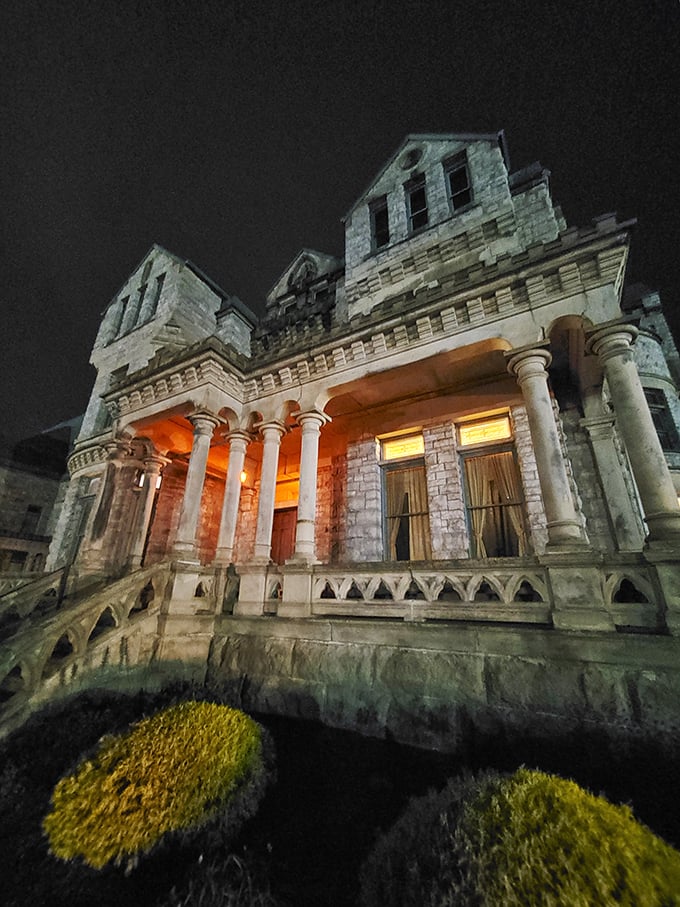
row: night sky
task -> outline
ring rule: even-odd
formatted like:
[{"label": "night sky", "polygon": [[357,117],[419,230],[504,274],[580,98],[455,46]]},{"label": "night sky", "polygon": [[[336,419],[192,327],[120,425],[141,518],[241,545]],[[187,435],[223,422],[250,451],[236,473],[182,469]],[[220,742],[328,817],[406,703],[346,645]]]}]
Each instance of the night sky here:
[{"label": "night sky", "polygon": [[343,255],[342,217],[409,132],[488,132],[505,128],[513,169],[538,159],[552,171],[553,194],[571,224],[587,225],[592,217],[611,211],[638,219],[628,275],[660,290],[676,334],[680,338],[680,157],[677,150],[680,71],[680,3],[676,0],[545,0],[539,3],[486,0],[181,0],[4,0],[0,27],[0,218],[0,389],[1,435],[17,440],[84,411],[94,377],[89,355],[103,309],[154,241],[197,264],[225,289],[261,312],[265,295],[301,246]]}]

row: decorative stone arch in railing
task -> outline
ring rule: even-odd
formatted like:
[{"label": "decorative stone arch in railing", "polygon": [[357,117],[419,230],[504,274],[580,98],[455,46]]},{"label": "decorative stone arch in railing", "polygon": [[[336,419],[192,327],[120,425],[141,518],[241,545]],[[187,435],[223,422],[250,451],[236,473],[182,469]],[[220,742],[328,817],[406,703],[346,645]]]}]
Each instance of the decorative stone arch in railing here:
[{"label": "decorative stone arch in railing", "polygon": [[605,599],[609,604],[622,603],[654,603],[656,599],[652,586],[648,578],[639,572],[631,570],[623,570],[610,573],[605,578]]},{"label": "decorative stone arch in railing", "polygon": [[117,628],[121,623],[120,616],[116,615],[114,608],[110,605],[106,605],[100,613],[90,630],[87,637],[88,644],[96,639],[108,630]]},{"label": "decorative stone arch in railing", "polygon": [[646,570],[624,567],[617,570],[606,570],[604,577],[604,596],[607,607],[612,615],[615,625],[620,628],[635,627],[643,629],[656,630],[662,627],[664,622],[658,598],[651,580]]},{"label": "decorative stone arch in railing", "polygon": [[37,703],[48,698],[57,687],[67,687],[90,671],[111,670],[128,667],[136,652],[142,651],[147,660],[152,657],[153,641],[135,642],[132,659],[130,655],[131,641],[157,635],[157,620],[170,567],[165,564],[143,570],[115,582],[80,601],[72,602],[65,600],[63,608],[47,617],[23,620],[9,647],[5,646],[0,655],[0,710],[3,720],[10,714],[17,714],[29,702]]},{"label": "decorative stone arch in railing", "polygon": [[313,585],[313,597],[318,599],[353,600],[362,599],[366,601],[395,600],[393,601],[420,599],[431,602],[448,600],[472,602],[479,598],[480,589],[489,601],[494,599],[506,603],[517,601],[548,602],[549,595],[545,579],[537,572],[520,571],[504,574],[487,572],[430,574],[413,570],[403,573],[382,572],[366,575],[359,570],[349,573],[336,574],[322,573],[315,578]]}]

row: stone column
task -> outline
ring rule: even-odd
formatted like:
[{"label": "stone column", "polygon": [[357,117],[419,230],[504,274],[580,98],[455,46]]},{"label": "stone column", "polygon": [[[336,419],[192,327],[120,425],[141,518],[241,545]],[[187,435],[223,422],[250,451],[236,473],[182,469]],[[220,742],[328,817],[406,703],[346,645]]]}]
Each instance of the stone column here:
[{"label": "stone column", "polygon": [[161,473],[162,467],[168,462],[167,458],[154,456],[144,459],[143,483],[140,490],[140,513],[138,517],[137,527],[131,543],[128,559],[129,565],[134,569],[139,568],[142,564],[146,539],[148,533],[156,490],[157,481]]},{"label": "stone column", "polygon": [[302,429],[300,467],[299,495],[295,545],[293,560],[311,565],[315,560],[315,533],[318,461],[318,449],[321,426],[331,420],[320,411],[310,411],[297,414],[296,418]]},{"label": "stone column", "polygon": [[599,474],[616,550],[623,552],[641,551],[644,540],[641,523],[636,513],[639,508],[634,509],[630,493],[625,481],[620,458],[613,436],[614,416],[604,415],[582,419],[581,424],[587,433],[595,464]]},{"label": "stone column", "polygon": [[188,417],[194,428],[192,448],[189,463],[177,535],[173,548],[173,552],[183,558],[195,559],[197,555],[196,535],[200,513],[201,501],[212,434],[219,421],[217,417],[207,413],[197,413]]},{"label": "stone column", "polygon": [[230,432],[227,436],[230,447],[225,489],[215,561],[217,565],[226,566],[232,561],[235,535],[241,492],[241,473],[244,466],[246,449],[252,437],[246,432],[237,430]]},{"label": "stone column", "polygon": [[87,523],[78,559],[80,568],[94,568],[103,566],[104,554],[104,541],[110,514],[116,492],[118,474],[130,452],[129,442],[123,439],[106,442],[101,446],[107,451],[107,460]]},{"label": "stone column", "polygon": [[629,324],[615,323],[596,328],[588,334],[587,350],[597,356],[606,376],[616,417],[616,423],[625,445],[636,482],[649,532],[649,541],[675,544],[680,543],[680,509],[675,489],[644,393],[630,345],[638,335],[637,327]]},{"label": "stone column", "polygon": [[277,472],[279,452],[281,439],[286,430],[285,425],[277,419],[261,424],[260,428],[264,441],[258,504],[258,511],[254,553],[254,561],[260,563],[268,563],[270,559]]},{"label": "stone column", "polygon": [[547,368],[551,361],[551,355],[545,347],[534,346],[517,350],[510,350],[505,354],[509,371],[515,375],[523,394],[535,456],[547,522],[548,538],[548,550],[555,549],[560,550],[586,547],[581,525],[576,513],[571,489],[562,451],[551,399],[547,383],[548,377]]}]

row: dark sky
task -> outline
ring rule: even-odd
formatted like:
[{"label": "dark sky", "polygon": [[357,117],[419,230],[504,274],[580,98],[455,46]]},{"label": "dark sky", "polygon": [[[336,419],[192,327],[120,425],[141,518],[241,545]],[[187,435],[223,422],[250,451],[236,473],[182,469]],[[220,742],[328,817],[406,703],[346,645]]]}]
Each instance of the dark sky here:
[{"label": "dark sky", "polygon": [[342,216],[408,132],[485,132],[505,128],[514,169],[539,158],[552,172],[553,194],[572,224],[583,225],[608,210],[638,219],[629,274],[659,289],[679,336],[680,158],[678,151],[680,4],[677,0],[524,0],[146,0],[4,0],[0,25],[0,253],[2,281],[0,292],[0,435],[18,439],[83,411],[95,375],[88,361],[102,310],[154,241],[193,261],[222,286],[259,311],[268,290],[301,246],[342,255]]}]

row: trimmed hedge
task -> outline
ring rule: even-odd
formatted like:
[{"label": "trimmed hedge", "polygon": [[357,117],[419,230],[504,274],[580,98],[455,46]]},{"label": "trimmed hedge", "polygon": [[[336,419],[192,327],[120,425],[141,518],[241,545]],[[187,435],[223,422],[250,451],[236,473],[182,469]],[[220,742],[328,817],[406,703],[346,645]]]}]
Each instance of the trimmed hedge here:
[{"label": "trimmed hedge", "polygon": [[[249,786],[264,789],[261,729],[256,723],[241,711],[209,702],[183,702],[138,722],[124,735],[102,738],[97,753],[59,781],[52,795],[52,810],[42,822],[53,854],[64,860],[79,858],[98,870],[109,863],[134,865],[138,857],[152,850],[167,834],[204,827]],[[254,811],[256,803],[245,805],[240,797],[239,818]]]},{"label": "trimmed hedge", "polygon": [[472,904],[482,907],[589,907],[594,904],[614,904],[632,907],[669,907],[680,904],[680,854],[635,820],[628,806],[616,806],[583,790],[576,783],[539,772],[521,769],[508,778],[487,771],[474,778],[450,781],[443,791],[412,801],[402,818],[378,842],[362,870],[361,903],[367,907],[412,907]]}]

